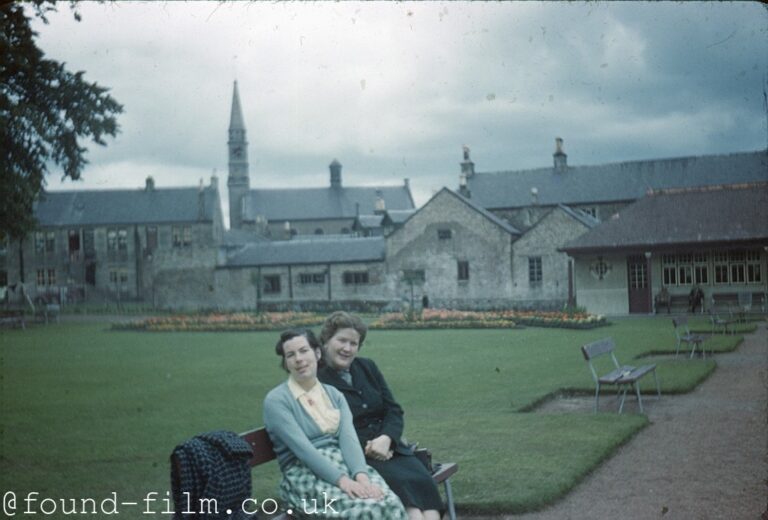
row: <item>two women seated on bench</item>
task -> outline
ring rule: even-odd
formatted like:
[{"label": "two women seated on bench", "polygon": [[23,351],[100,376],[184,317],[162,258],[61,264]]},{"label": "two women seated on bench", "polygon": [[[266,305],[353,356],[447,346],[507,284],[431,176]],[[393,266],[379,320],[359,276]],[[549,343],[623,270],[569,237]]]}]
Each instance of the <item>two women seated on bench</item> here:
[{"label": "two women seated on bench", "polygon": [[[376,365],[370,360],[357,358],[358,350],[365,338],[367,328],[357,317],[344,313],[333,313],[325,322],[321,335],[325,354],[311,331],[285,331],[275,347],[289,376],[288,381],[269,392],[264,403],[264,422],[274,446],[283,476],[280,486],[281,495],[297,517],[317,506],[312,518],[439,519],[442,502],[430,474],[401,439],[403,425],[402,410],[393,397]],[[318,365],[323,358],[327,365],[321,368],[318,380]],[[333,504],[323,511],[323,504]]]}]

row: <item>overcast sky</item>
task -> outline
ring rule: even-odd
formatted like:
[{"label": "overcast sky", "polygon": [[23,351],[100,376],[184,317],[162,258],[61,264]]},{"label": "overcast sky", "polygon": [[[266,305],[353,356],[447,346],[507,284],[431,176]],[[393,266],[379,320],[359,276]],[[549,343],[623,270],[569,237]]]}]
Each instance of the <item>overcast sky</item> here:
[{"label": "overcast sky", "polygon": [[121,133],[104,148],[91,144],[83,181],[61,183],[56,173],[49,178],[49,189],[141,187],[150,174],[158,187],[196,185],[216,168],[222,189],[227,185],[227,138],[233,83],[237,79],[249,143],[251,187],[328,186],[328,164],[336,157],[342,164],[344,185],[401,184],[408,177],[418,206],[443,186],[457,188],[463,144],[469,145],[478,172],[551,166],[555,137],[562,137],[570,166],[765,149],[768,139],[764,93],[768,71],[768,10],[758,3],[694,2],[647,3],[623,2],[364,3],[344,2],[159,2],[116,2],[104,4],[80,3],[81,23],[63,3],[48,25],[36,22],[40,45],[48,56],[66,62],[69,70],[85,70],[87,79],[108,87],[125,109],[119,119]]}]

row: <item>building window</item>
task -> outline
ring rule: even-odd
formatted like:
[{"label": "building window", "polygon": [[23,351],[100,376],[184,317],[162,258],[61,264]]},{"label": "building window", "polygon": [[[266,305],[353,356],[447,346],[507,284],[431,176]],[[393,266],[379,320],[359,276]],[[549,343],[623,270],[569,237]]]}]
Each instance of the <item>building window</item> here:
[{"label": "building window", "polygon": [[529,257],[529,283],[532,285],[540,285],[543,279],[542,274],[542,258],[539,256],[535,257]]},{"label": "building window", "polygon": [[8,274],[6,270],[0,270],[0,287],[6,287],[8,284]]},{"label": "building window", "polygon": [[403,271],[403,279],[407,282],[425,282],[425,271],[422,269],[408,269]]},{"label": "building window", "polygon": [[51,286],[56,284],[56,270],[54,269],[48,269],[47,272],[47,283],[50,287]]},{"label": "building window", "polygon": [[44,253],[45,249],[45,236],[43,232],[37,231],[39,232],[35,232],[35,236],[34,240],[35,244],[35,251],[38,255]]},{"label": "building window", "polygon": [[191,244],[191,226],[172,226],[172,243],[173,247],[179,248],[184,247],[189,247]]},{"label": "building window", "polygon": [[343,283],[346,285],[363,285],[369,283],[369,273],[366,271],[347,271],[343,273]]},{"label": "building window", "polygon": [[281,292],[280,275],[268,275],[263,277],[263,290],[265,294],[277,294]]},{"label": "building window", "polygon": [[107,229],[107,250],[111,252],[117,250],[117,230],[113,229]]},{"label": "building window", "polygon": [[128,275],[126,270],[118,269],[110,270],[109,275],[110,283],[115,286],[119,286],[121,287],[127,285]]},{"label": "building window", "polygon": [[45,270],[43,269],[37,269],[36,272],[36,282],[37,286],[44,286],[45,284]]},{"label": "building window", "polygon": [[123,228],[118,230],[117,241],[117,246],[119,251],[127,251],[127,229]]},{"label": "building window", "polygon": [[323,229],[321,228],[317,228],[314,230],[314,234],[317,235],[323,235],[324,233]]},{"label": "building window", "polygon": [[587,207],[581,208],[582,211],[596,219],[597,219],[598,215],[597,207],[595,206],[589,206],[591,207]]},{"label": "building window", "polygon": [[460,281],[465,281],[469,280],[469,261],[457,261],[457,279]]},{"label": "building window", "polygon": [[725,284],[729,283],[728,253],[723,252],[713,252],[714,280],[714,284]]},{"label": "building window", "polygon": [[45,244],[45,248],[46,252],[54,252],[55,248],[55,232],[53,231],[48,231],[46,234]]},{"label": "building window", "polygon": [[759,250],[751,250],[746,252],[747,282],[750,283],[762,283],[761,268],[761,256]]},{"label": "building window", "polygon": [[158,241],[158,231],[156,226],[146,227],[146,247],[147,253],[153,253],[157,247]]},{"label": "building window", "polygon": [[731,283],[743,283],[746,281],[745,264],[746,256],[744,251],[733,250],[729,252],[730,280]]},{"label": "building window", "polygon": [[692,254],[677,254],[678,280],[678,284],[683,285],[691,285],[693,280]]},{"label": "building window", "polygon": [[320,284],[325,283],[325,273],[301,273],[299,276],[299,283],[303,285]]},{"label": "building window", "polygon": [[640,289],[647,288],[647,263],[643,257],[631,257],[629,265],[629,289]]},{"label": "building window", "polygon": [[71,261],[78,261],[79,259],[81,246],[80,241],[80,234],[79,230],[68,230],[68,250]]},{"label": "building window", "polygon": [[438,239],[441,240],[450,240],[452,237],[452,230],[450,229],[438,229],[437,231]]},{"label": "building window", "polygon": [[342,227],[344,228],[341,228],[341,234],[345,234],[343,235],[349,234],[351,233],[350,229],[346,227]]},{"label": "building window", "polygon": [[708,258],[706,253],[697,253],[693,255],[694,269],[694,280],[697,285],[705,285],[709,283],[708,270]]},{"label": "building window", "polygon": [[673,285],[677,285],[677,269],[675,255],[668,254],[670,255],[662,255],[662,272],[663,284],[667,286]]}]

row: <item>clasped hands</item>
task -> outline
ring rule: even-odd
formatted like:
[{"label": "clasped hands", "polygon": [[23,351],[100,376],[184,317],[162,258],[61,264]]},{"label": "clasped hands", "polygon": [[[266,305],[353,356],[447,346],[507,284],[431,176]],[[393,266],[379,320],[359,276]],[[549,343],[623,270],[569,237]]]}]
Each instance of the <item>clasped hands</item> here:
[{"label": "clasped hands", "polygon": [[384,497],[384,492],[380,487],[370,482],[367,473],[358,473],[353,480],[345,475],[341,476],[338,482],[338,487],[342,489],[345,493],[352,498],[372,499],[379,500]]},{"label": "clasped hands", "polygon": [[391,449],[392,441],[388,435],[383,434],[374,439],[367,441],[364,452],[366,456],[379,461],[385,461],[390,459],[393,455],[393,450]]}]

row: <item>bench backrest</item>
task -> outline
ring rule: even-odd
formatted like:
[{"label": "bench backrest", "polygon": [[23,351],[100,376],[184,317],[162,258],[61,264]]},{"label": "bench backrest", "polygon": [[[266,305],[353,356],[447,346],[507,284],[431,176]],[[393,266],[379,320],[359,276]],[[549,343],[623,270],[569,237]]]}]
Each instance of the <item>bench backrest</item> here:
[{"label": "bench backrest", "polygon": [[586,344],[581,347],[582,354],[587,362],[594,381],[597,382],[599,377],[592,361],[594,359],[604,355],[609,355],[616,369],[621,368],[614,354],[615,344],[613,339],[609,337],[590,343]]},{"label": "bench backrest", "polygon": [[581,348],[585,360],[589,361],[597,357],[607,354],[612,353],[615,348],[615,344],[612,338],[606,338],[584,345]]},{"label": "bench backrest", "polygon": [[268,435],[267,430],[263,427],[239,434],[251,447],[253,455],[249,462],[252,467],[268,462],[276,458],[271,440]]}]

